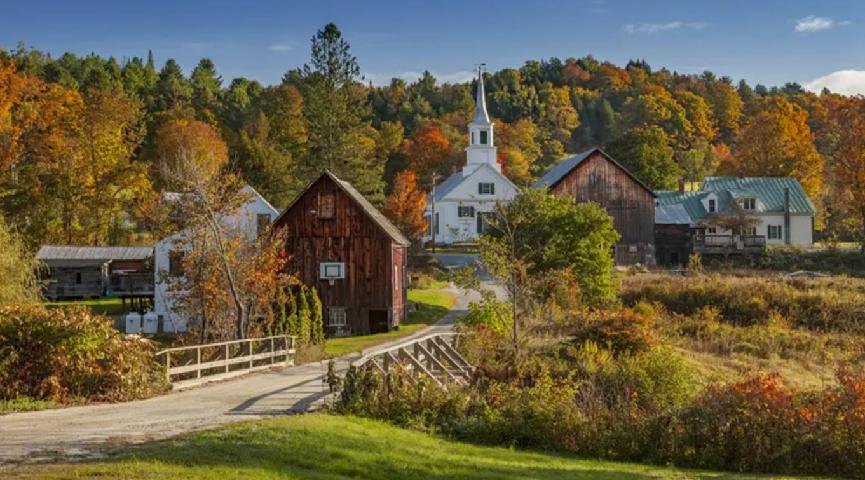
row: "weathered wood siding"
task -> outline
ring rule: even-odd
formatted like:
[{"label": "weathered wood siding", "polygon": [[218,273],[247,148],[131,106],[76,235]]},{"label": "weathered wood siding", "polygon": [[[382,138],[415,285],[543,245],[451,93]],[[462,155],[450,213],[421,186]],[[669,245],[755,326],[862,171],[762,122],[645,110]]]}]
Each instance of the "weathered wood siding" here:
[{"label": "weathered wood siding", "polygon": [[683,224],[655,224],[656,255],[657,263],[661,265],[673,266],[682,265],[686,265],[691,251],[691,234],[689,225]]},{"label": "weathered wood siding", "polygon": [[[288,272],[297,275],[305,285],[317,287],[324,308],[325,324],[328,318],[328,308],[345,307],[347,321],[353,334],[365,334],[370,332],[369,315],[370,310],[385,310],[396,326],[402,318],[404,306],[394,301],[396,297],[402,298],[404,293],[393,288],[394,268],[398,265],[394,260],[394,240],[376,225],[356,202],[327,176],[322,176],[308,188],[296,202],[277,221],[273,230],[284,236],[286,253],[290,258],[286,268]],[[333,286],[328,281],[319,279],[321,262],[344,262],[346,278],[334,280]],[[317,212],[319,194],[334,195],[333,218],[319,218]],[[401,281],[397,284],[402,287],[405,283]],[[403,263],[398,266],[401,273]]]},{"label": "weathered wood siding", "polygon": [[578,202],[595,202],[604,207],[613,219],[615,228],[622,237],[615,249],[615,260],[617,264],[624,265],[637,263],[654,264],[654,229],[655,199],[653,194],[636,181],[622,169],[599,152],[596,152],[583,161],[550,189],[553,193],[565,194],[575,197]]}]

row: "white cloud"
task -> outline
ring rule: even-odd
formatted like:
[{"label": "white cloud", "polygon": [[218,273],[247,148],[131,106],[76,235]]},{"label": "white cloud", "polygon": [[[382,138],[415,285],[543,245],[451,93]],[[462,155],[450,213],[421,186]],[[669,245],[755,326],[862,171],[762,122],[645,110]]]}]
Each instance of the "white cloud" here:
[{"label": "white cloud", "polygon": [[[406,71],[408,72],[390,73],[364,73],[364,77],[367,81],[371,81],[375,85],[388,85],[393,78],[400,78],[410,83],[418,80],[423,74],[422,72]],[[463,83],[472,80],[475,76],[477,72],[465,70],[466,71],[444,72],[431,72],[439,84],[446,83]]]},{"label": "white cloud", "polygon": [[847,95],[865,94],[865,70],[840,70],[815,79],[805,84],[805,89],[815,92],[819,92],[826,88],[835,93]]},{"label": "white cloud", "polygon": [[837,22],[831,18],[825,17],[820,17],[811,15],[798,20],[794,30],[801,33],[812,33],[832,29],[838,26],[850,25],[850,21],[843,21]]},{"label": "white cloud", "polygon": [[293,46],[288,44],[273,44],[268,46],[268,50],[275,52],[285,52],[293,50]]},{"label": "white cloud", "polygon": [[704,22],[693,22],[673,21],[666,23],[653,23],[631,24],[627,24],[623,26],[623,31],[629,35],[638,34],[651,34],[680,29],[699,30],[704,28],[709,25]]}]

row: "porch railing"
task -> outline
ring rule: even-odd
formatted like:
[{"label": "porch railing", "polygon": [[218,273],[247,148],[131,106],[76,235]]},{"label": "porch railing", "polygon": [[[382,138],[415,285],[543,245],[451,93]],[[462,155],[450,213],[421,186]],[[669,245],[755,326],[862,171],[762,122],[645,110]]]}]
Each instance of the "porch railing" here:
[{"label": "porch railing", "polygon": [[183,347],[175,347],[162,350],[156,353],[156,359],[166,367],[166,377],[175,389],[187,387],[240,375],[277,366],[293,366],[296,343],[296,337],[283,335],[269,337],[245,339]]},{"label": "porch railing", "polygon": [[726,250],[746,250],[763,249],[766,245],[766,237],[761,235],[728,235],[706,234],[695,234],[693,238],[693,244],[695,248],[709,250],[713,249]]}]

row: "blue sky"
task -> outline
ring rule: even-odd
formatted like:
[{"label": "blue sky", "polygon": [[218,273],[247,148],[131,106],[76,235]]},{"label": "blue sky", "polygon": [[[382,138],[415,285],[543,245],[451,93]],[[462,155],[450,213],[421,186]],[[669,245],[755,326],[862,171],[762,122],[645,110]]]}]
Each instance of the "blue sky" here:
[{"label": "blue sky", "polygon": [[337,23],[350,43],[366,77],[376,83],[386,83],[393,75],[411,79],[427,68],[442,80],[464,80],[477,62],[485,62],[491,70],[522,65],[527,59],[592,55],[622,65],[630,58],[645,58],[653,66],[689,73],[710,69],[717,74],[769,85],[792,81],[854,92],[865,92],[865,2],[824,0],[820,2],[795,0],[731,1],[674,0],[466,1],[325,1],[178,1],[156,0],[128,2],[32,0],[28,2],[0,0],[0,46],[11,49],[20,41],[56,55],[68,50],[81,54],[92,52],[118,57],[144,56],[151,48],[159,64],[171,56],[179,61],[187,73],[202,56],[213,59],[225,80],[242,75],[268,84],[277,82],[285,71],[308,61],[310,36],[329,20]]}]

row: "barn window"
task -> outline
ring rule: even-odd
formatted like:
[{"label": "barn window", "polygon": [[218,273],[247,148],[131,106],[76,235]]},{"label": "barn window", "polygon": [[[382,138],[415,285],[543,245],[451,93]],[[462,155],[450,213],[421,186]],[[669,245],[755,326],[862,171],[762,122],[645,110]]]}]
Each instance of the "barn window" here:
[{"label": "barn window", "polygon": [[471,218],[475,216],[475,211],[473,206],[463,206],[459,205],[458,208],[458,217],[463,218]]},{"label": "barn window", "polygon": [[78,284],[82,284],[82,273],[80,272],[76,272],[75,283]]},{"label": "barn window", "polygon": [[335,196],[333,192],[322,192],[318,194],[317,217],[320,219],[330,219],[334,217],[335,211]]},{"label": "barn window", "polygon": [[495,194],[495,183],[491,182],[480,182],[478,185],[478,193],[481,195],[491,195]]},{"label": "barn window", "polygon": [[257,235],[261,235],[267,229],[271,222],[271,218],[269,214],[257,214],[256,219]]},{"label": "barn window", "polygon": [[344,327],[347,323],[346,309],[343,307],[328,307],[328,327]]}]

